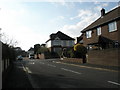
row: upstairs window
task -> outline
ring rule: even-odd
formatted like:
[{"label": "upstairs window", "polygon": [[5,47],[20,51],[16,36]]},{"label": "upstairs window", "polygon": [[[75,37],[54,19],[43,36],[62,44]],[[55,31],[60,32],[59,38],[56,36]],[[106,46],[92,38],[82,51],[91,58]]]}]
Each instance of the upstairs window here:
[{"label": "upstairs window", "polygon": [[101,27],[98,27],[97,30],[97,35],[101,35]]},{"label": "upstairs window", "polygon": [[87,31],[86,34],[86,38],[91,38],[92,37],[91,33],[92,35],[92,31]]},{"label": "upstairs window", "polygon": [[69,46],[69,41],[66,41],[66,46]]},{"label": "upstairs window", "polygon": [[63,40],[63,46],[66,46],[66,40]]},{"label": "upstairs window", "polygon": [[54,45],[61,45],[60,40],[54,40]]},{"label": "upstairs window", "polygon": [[70,40],[72,41],[69,41],[69,46],[74,46],[74,41]]},{"label": "upstairs window", "polygon": [[113,22],[108,24],[109,33],[110,32],[112,32],[117,30],[117,26],[116,21]]}]

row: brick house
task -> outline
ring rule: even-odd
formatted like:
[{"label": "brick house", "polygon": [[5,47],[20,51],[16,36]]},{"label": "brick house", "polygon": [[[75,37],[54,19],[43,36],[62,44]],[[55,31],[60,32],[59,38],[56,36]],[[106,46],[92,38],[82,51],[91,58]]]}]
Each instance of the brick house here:
[{"label": "brick house", "polygon": [[78,37],[76,37],[76,43],[75,41],[76,45],[78,43],[83,44],[83,35],[85,34],[82,34]]},{"label": "brick house", "polygon": [[74,45],[74,40],[76,39],[74,39],[69,36],[65,34],[60,31],[56,32],[58,33],[54,33],[50,35],[50,39],[46,41],[46,45],[48,49],[49,47],[50,52],[59,52],[63,50],[65,47],[65,49],[72,48]]},{"label": "brick house", "polygon": [[120,36],[118,33],[120,32],[120,6],[119,6],[114,9],[106,13],[105,14],[105,9],[102,9],[101,12],[101,17],[100,17],[95,21],[87,27],[85,28],[81,31],[83,35],[83,44],[89,49],[102,49],[109,48],[118,47],[120,44],[119,36]]}]

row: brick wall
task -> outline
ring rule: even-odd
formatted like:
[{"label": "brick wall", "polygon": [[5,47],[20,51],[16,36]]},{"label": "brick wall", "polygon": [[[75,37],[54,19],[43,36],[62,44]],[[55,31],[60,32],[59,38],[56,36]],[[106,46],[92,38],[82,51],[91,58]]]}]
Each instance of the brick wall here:
[{"label": "brick wall", "polygon": [[[110,66],[119,66],[120,62],[119,64],[118,58],[119,60],[118,51],[120,54],[120,50],[116,49],[108,49],[104,50],[94,50],[88,51],[88,56],[87,63],[99,65]],[[82,63],[82,58],[64,58],[64,59],[60,61],[68,62],[81,63]]]},{"label": "brick wall", "polygon": [[112,66],[119,66],[118,63],[118,50],[120,53],[120,50],[116,49],[107,49],[105,50],[94,50],[88,51],[88,63],[95,64],[103,65]]}]

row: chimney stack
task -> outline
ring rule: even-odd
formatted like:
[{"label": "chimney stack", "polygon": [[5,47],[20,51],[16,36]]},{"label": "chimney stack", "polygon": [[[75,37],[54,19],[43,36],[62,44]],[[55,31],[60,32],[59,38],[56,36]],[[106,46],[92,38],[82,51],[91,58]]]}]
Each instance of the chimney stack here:
[{"label": "chimney stack", "polygon": [[105,14],[105,9],[103,7],[101,11],[101,16],[104,16]]}]

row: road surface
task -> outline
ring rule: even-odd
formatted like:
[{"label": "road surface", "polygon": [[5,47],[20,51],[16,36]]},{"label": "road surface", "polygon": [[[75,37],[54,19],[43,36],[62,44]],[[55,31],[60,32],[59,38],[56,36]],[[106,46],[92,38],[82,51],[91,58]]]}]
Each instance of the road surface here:
[{"label": "road surface", "polygon": [[43,60],[39,60],[32,59],[28,60],[24,60],[20,62],[22,65],[23,69],[26,73],[31,83],[33,88],[118,88],[120,87],[120,83],[118,81],[118,72],[114,70],[104,69],[92,67],[81,65],[77,65],[73,64],[63,63],[56,59],[52,59],[46,60],[48,59]]}]

